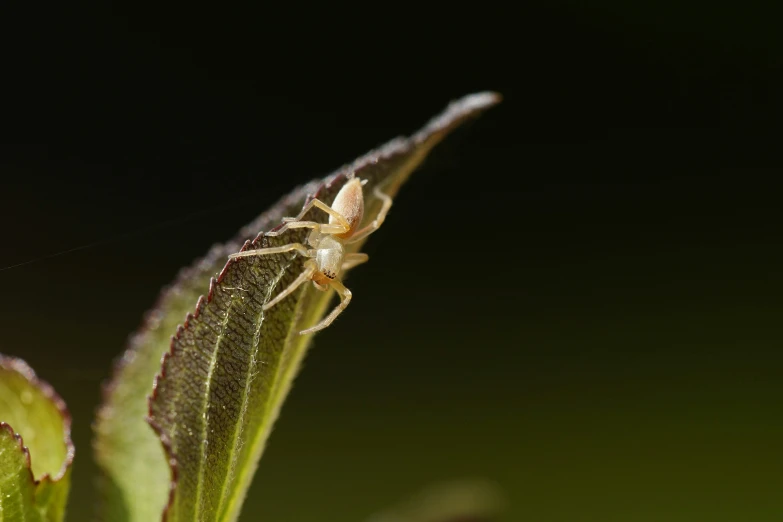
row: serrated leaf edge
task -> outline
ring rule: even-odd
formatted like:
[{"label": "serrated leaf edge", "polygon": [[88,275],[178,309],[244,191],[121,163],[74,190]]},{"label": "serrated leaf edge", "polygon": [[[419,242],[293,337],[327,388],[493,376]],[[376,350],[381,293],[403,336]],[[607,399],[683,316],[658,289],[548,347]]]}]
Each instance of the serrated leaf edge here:
[{"label": "serrated leaf edge", "polygon": [[38,378],[34,370],[23,360],[18,358],[0,355],[0,367],[14,371],[26,379],[30,385],[38,389],[50,401],[54,404],[63,420],[63,436],[66,447],[66,456],[60,469],[55,475],[44,473],[40,478],[36,478],[32,471],[30,450],[24,445],[22,435],[17,433],[9,423],[0,421],[0,429],[5,429],[14,436],[20,444],[20,448],[25,455],[26,466],[30,473],[31,479],[36,486],[45,481],[56,482],[63,478],[73,463],[75,452],[75,447],[71,438],[71,432],[72,418],[65,402],[55,391],[49,383]]}]

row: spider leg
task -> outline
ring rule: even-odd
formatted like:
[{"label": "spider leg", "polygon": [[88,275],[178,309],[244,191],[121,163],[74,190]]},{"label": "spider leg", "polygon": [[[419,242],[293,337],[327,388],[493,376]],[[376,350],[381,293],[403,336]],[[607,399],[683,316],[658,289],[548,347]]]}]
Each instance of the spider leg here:
[{"label": "spider leg", "polygon": [[303,245],[299,243],[291,243],[291,244],[275,247],[271,247],[245,251],[234,253],[229,255],[229,259],[234,259],[242,257],[249,257],[261,255],[267,255],[283,253],[295,250],[305,257],[313,257],[314,253],[312,249],[308,249]]},{"label": "spider leg", "polygon": [[347,307],[350,302],[352,295],[351,291],[344,286],[339,280],[336,279],[329,282],[330,286],[336,290],[340,294],[341,300],[337,307],[318,324],[310,328],[300,331],[300,335],[310,334],[323,329],[330,325],[334,320]]},{"label": "spider leg", "polygon": [[[304,207],[297,217],[293,218],[283,218],[283,222],[290,222],[301,221],[304,216],[314,207],[315,207],[325,212],[337,220],[338,224],[343,226],[343,229],[339,233],[343,233],[350,229],[350,225],[345,217],[320,200],[315,198],[306,205]],[[279,233],[283,231],[282,230],[277,232]]]},{"label": "spider leg", "polygon": [[304,228],[310,228],[322,233],[335,234],[343,234],[350,228],[341,224],[324,224],[311,221],[299,221],[294,218],[284,218],[290,220],[284,222],[283,226],[279,229],[275,231],[268,232],[264,235],[272,237],[279,236],[289,229]]},{"label": "spider leg", "polygon": [[315,261],[311,259],[306,262],[304,271],[286,288],[282,291],[273,299],[263,305],[262,310],[266,311],[270,309],[279,302],[292,293],[300,286],[311,278],[316,269]]},{"label": "spider leg", "polygon": [[345,255],[344,261],[342,265],[341,270],[345,270],[349,269],[366,262],[369,260],[369,256],[364,253],[350,253]]},{"label": "spider leg", "polygon": [[392,198],[380,191],[377,186],[373,189],[373,194],[382,201],[382,206],[377,216],[370,224],[354,233],[347,242],[347,244],[353,243],[366,237],[378,229],[384,221],[388,212],[392,205]]}]

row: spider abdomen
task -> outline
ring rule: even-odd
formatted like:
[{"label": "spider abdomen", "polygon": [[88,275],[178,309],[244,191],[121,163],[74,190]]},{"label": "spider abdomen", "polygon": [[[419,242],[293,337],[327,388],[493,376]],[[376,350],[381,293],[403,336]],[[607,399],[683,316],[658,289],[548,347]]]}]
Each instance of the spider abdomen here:
[{"label": "spider abdomen", "polygon": [[[336,234],[336,236],[344,239],[349,238],[361,223],[364,212],[364,201],[361,181],[357,178],[353,178],[341,188],[332,204],[332,208],[338,213],[344,217],[348,224],[349,230],[342,234]],[[336,224],[337,220],[330,214],[329,221],[330,224]]]}]

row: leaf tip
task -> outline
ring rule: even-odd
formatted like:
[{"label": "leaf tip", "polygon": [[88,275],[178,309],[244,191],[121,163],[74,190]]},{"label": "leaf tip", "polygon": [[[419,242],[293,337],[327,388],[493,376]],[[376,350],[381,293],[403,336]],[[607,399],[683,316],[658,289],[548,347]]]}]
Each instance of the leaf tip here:
[{"label": "leaf tip", "polygon": [[[24,455],[24,466],[29,472],[33,483],[37,485],[40,481],[35,478],[32,472],[32,466],[29,448],[24,445],[23,437],[13,429],[11,425],[5,422],[0,422],[0,430],[6,431],[9,436],[17,443],[19,450]],[[48,475],[44,475],[45,478]]]},{"label": "leaf tip", "polygon": [[501,93],[494,91],[481,91],[476,93],[470,94],[452,102],[452,104],[461,105],[474,110],[488,108],[498,104],[503,100],[503,96]]},{"label": "leaf tip", "polygon": [[469,94],[450,102],[444,111],[433,118],[419,131],[412,136],[412,141],[417,144],[433,146],[440,141],[448,134],[466,121],[479,115],[488,109],[500,103],[503,98],[501,94],[493,91],[483,91],[477,93]]},{"label": "leaf tip", "polygon": [[24,446],[22,436],[16,432],[10,424],[6,422],[0,421],[0,429],[5,430],[10,436],[16,440],[20,447],[20,450],[27,454],[28,466],[29,468],[29,453],[28,449]]}]

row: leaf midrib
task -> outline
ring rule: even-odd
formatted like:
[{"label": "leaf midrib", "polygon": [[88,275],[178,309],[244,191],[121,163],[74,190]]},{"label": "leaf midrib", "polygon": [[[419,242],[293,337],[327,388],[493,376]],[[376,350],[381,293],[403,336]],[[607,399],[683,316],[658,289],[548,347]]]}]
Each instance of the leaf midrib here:
[{"label": "leaf midrib", "polygon": [[221,323],[221,327],[215,345],[215,349],[211,355],[210,360],[210,365],[207,378],[207,384],[203,398],[203,402],[200,409],[202,416],[202,436],[200,442],[201,453],[202,457],[199,460],[199,464],[196,493],[196,497],[193,506],[199,506],[200,514],[196,514],[199,520],[204,512],[204,496],[202,495],[204,479],[204,468],[207,457],[206,446],[208,426],[209,424],[208,407],[213,381],[213,376],[219,354],[221,350],[222,341],[225,337],[225,333],[231,311],[236,301],[234,298],[231,298],[225,314]]},{"label": "leaf midrib", "polygon": [[[258,452],[262,452],[268,437],[268,433],[275,420],[271,415],[273,406],[280,403],[279,395],[281,390],[281,386],[294,380],[291,373],[297,369],[311,338],[307,337],[302,338],[299,334],[301,326],[298,321],[292,321],[289,326],[288,333],[285,339],[284,349],[281,353],[276,366],[269,394],[264,404],[262,421],[255,437],[250,444],[249,454],[254,455]],[[238,487],[229,498],[226,508],[221,515],[221,520],[228,520],[227,515],[237,512],[236,504],[240,499]],[[242,479],[249,472],[250,466],[243,468]],[[285,352],[291,350],[295,351],[292,357],[285,357]],[[308,291],[309,287],[304,285],[303,289],[299,290],[300,295]],[[302,301],[300,298],[297,302],[297,307],[301,307]]]},{"label": "leaf midrib", "polygon": [[[248,408],[248,401],[249,393],[258,360],[257,356],[261,341],[261,332],[266,314],[263,308],[254,322],[255,328],[253,340],[253,354],[252,358],[253,364],[249,364],[242,393],[242,405],[241,412],[232,437],[229,456],[231,462],[228,473],[223,482],[216,512],[219,514],[219,520],[224,521],[228,511],[224,507],[225,499],[228,486],[234,479],[236,467],[238,443],[242,433]],[[279,272],[268,289],[264,302],[268,302],[277,286],[286,273],[297,256],[294,256]],[[275,376],[279,372],[276,368]],[[283,358],[278,358],[279,362]]]}]

